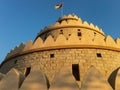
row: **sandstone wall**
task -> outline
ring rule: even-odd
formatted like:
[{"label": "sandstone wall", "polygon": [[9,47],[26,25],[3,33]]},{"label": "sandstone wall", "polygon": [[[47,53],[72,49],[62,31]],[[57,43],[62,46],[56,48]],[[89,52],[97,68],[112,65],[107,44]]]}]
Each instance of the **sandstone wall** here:
[{"label": "sandstone wall", "polygon": [[[4,73],[5,74],[0,74],[0,79],[13,68],[17,69],[20,72],[26,77],[30,74],[31,69],[34,70],[41,71],[45,76],[48,80],[50,85],[53,85],[52,89],[55,90],[55,86],[59,87],[60,83],[62,85],[63,80],[59,81],[61,82],[57,82],[55,81],[60,80],[61,76],[63,76],[65,80],[65,75],[68,75],[68,77],[72,82],[73,83],[66,81],[67,87],[71,84],[76,87],[78,85],[81,89],[81,85],[83,85],[82,89],[80,90],[87,90],[85,86],[89,86],[89,90],[92,87],[94,81],[96,81],[98,86],[101,82],[106,82],[105,86],[106,85],[110,84],[114,90],[116,86],[118,88],[119,83],[119,79],[118,81],[116,80],[116,76],[120,66],[120,38],[119,38],[115,40],[110,36],[105,36],[101,29],[100,29],[92,24],[88,24],[86,21],[82,23],[82,20],[76,16],[68,15],[70,16],[65,16],[56,22],[55,25],[51,25],[45,28],[44,29],[44,30],[40,32],[34,42],[30,41],[29,41],[25,44],[23,43],[18,46],[17,46],[8,53],[5,59],[1,65],[0,66],[0,73]],[[93,81],[93,82],[87,82],[87,80],[92,78],[95,77]],[[67,68],[68,71],[65,71],[65,73],[61,73]],[[103,88],[104,84],[103,84],[99,87]],[[98,81],[97,76],[101,78]],[[29,78],[26,82],[31,81]],[[92,77],[87,77],[92,74]],[[88,69],[92,67],[95,67],[91,69]],[[58,83],[56,84],[54,86],[54,83]],[[115,84],[116,81],[118,84]],[[94,70],[96,71],[94,74]],[[78,88],[75,89],[78,90]],[[88,85],[86,84],[89,83]],[[25,86],[27,85],[26,83]],[[65,89],[64,87],[63,90]],[[71,90],[73,89],[68,89]]]},{"label": "sandstone wall", "polygon": [[7,73],[11,67],[12,69],[13,67],[17,69],[25,74],[26,70],[26,69],[31,67],[35,69],[36,70],[40,70],[44,72],[48,78],[51,83],[52,81],[55,76],[57,72],[59,72],[62,67],[69,67],[72,73],[72,66],[73,64],[77,64],[79,65],[79,69],[80,81],[83,81],[83,78],[87,71],[89,67],[93,66],[102,73],[102,74],[105,78],[107,80],[112,72],[120,66],[120,53],[115,51],[106,50],[96,49],[59,49],[59,50],[41,51],[32,53],[17,57],[7,62],[0,68],[0,72],[5,73]]},{"label": "sandstone wall", "polygon": [[[88,68],[87,72],[84,77],[83,82],[81,82],[81,86],[78,85],[77,82],[74,77],[69,67],[62,67],[61,69],[56,75],[53,80],[51,84],[50,83],[45,74],[40,70],[36,70],[32,68],[31,69],[30,73],[25,77],[22,73],[13,68],[6,74],[3,76],[2,77],[0,81],[0,90],[119,90],[120,83],[120,76],[119,67],[118,69],[115,76],[113,76],[114,80],[115,87],[111,87],[110,85],[101,72],[98,70],[93,66],[92,66]],[[1,72],[0,75],[2,74]],[[12,79],[14,80],[11,80]]]}]

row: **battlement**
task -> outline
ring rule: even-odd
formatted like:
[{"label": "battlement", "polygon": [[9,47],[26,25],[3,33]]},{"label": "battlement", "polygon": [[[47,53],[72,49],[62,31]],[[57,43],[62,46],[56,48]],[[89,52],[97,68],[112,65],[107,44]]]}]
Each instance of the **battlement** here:
[{"label": "battlement", "polygon": [[36,38],[38,39],[34,41],[36,42],[32,42],[31,40],[29,41],[25,44],[22,43],[20,46],[17,46],[8,53],[5,60],[6,60],[17,55],[17,56],[23,54],[32,52],[42,50],[54,49],[63,48],[95,48],[106,49],[111,50],[120,51],[120,40],[119,38],[115,40],[110,36],[106,36],[106,37],[107,38],[103,39],[99,37],[93,38],[89,38],[91,37],[86,36],[86,38],[82,37],[81,38],[80,40],[79,38],[76,34],[72,34],[67,40],[64,36],[65,35],[59,35],[55,41],[54,39],[51,35],[47,37],[48,38],[44,41],[39,37],[40,38]]},{"label": "battlement", "polygon": [[78,16],[70,14],[71,15],[65,16],[64,15],[61,19],[60,17],[57,22],[53,25],[52,24],[47,27],[46,27],[42,30],[41,30],[40,34],[39,32],[37,37],[40,35],[45,33],[46,32],[57,29],[62,28],[74,27],[74,28],[78,27],[76,28],[86,28],[90,29],[94,31],[96,31],[101,34],[104,35],[104,32],[102,31],[103,30],[98,27],[99,26],[94,26],[91,22],[89,25],[87,21],[82,21],[80,17],[79,19]]}]

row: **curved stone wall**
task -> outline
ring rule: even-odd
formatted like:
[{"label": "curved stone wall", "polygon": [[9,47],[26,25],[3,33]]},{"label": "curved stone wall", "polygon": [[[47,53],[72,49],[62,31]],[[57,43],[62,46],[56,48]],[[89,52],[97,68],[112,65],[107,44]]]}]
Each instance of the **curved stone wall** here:
[{"label": "curved stone wall", "polygon": [[[24,78],[29,77],[25,82],[28,83],[29,80],[32,81],[29,75],[31,71],[31,69],[40,73],[45,73],[40,75],[44,76],[41,80],[45,79],[44,84],[45,86],[42,88],[48,89],[50,84],[54,86],[51,86],[50,90],[58,90],[59,85],[63,85],[63,89],[59,88],[62,90],[66,89],[62,83],[62,82],[66,83],[65,86],[70,88],[70,89],[68,90],[74,90],[74,88],[71,89],[71,88],[69,86],[70,84],[78,90],[80,86],[81,90],[86,90],[86,86],[87,86],[92,90],[97,90],[91,88],[94,87],[93,83],[97,81],[97,86],[98,86],[105,89],[104,86],[109,87],[105,90],[111,90],[111,89],[108,84],[108,81],[114,90],[115,90],[116,86],[118,89],[119,81],[120,80],[116,80],[116,76],[120,66],[120,37],[115,40],[110,36],[105,36],[105,35],[102,31],[102,30],[92,24],[88,24],[85,20],[83,23],[81,19],[74,15],[67,15],[69,16],[64,16],[55,23],[55,25],[51,25],[47,27],[42,31],[38,34],[34,42],[30,40],[26,44],[22,43],[18,46],[17,46],[8,53],[5,59],[0,66],[0,76],[0,80],[5,77],[9,77],[7,78],[10,79],[10,77],[3,75],[7,73],[9,74],[9,71],[13,68],[17,69],[21,74],[22,71],[23,77]],[[22,90],[27,86],[28,87],[30,86],[27,84],[24,84],[21,89]],[[23,79],[19,82],[19,87],[22,85]],[[61,75],[63,79],[67,79],[65,82],[61,79]],[[101,86],[98,85],[102,82],[105,82],[105,84],[101,84]],[[68,82],[68,80],[67,82],[68,78],[73,82]],[[93,82],[89,81],[87,80],[91,80],[92,78]],[[64,77],[67,75],[69,76],[66,78]],[[57,82],[58,79],[61,82]],[[39,85],[36,87],[40,88]],[[16,76],[15,72],[13,75],[15,75]],[[34,73],[32,73],[33,75],[34,77]],[[15,80],[13,83],[16,82]],[[91,77],[88,76],[91,75]],[[36,77],[39,78],[39,76]],[[118,75],[117,78],[119,78]],[[117,84],[114,83],[117,82]],[[12,72],[14,71],[13,69]],[[96,78],[99,77],[98,79]],[[4,83],[4,78],[3,81]]]},{"label": "curved stone wall", "polygon": [[[74,15],[67,15],[69,16],[64,16],[57,21],[54,25],[49,25],[51,26],[46,27],[41,31],[38,33],[37,38],[40,37],[44,38],[43,39],[49,35],[50,33],[51,35],[51,31],[53,35],[58,34],[56,33],[61,33],[60,29],[61,30],[62,30],[65,32],[63,33],[66,37],[68,33],[69,34],[72,30],[73,33],[75,29],[73,28],[79,28],[77,29],[83,28],[87,28],[85,29],[91,30],[95,32],[97,32],[102,35],[104,36],[104,31],[103,33],[102,29],[99,29],[98,26],[94,26],[91,22],[89,25],[87,21],[84,21],[84,23],[81,19]],[[70,28],[70,31],[66,31],[69,30],[66,28]]]},{"label": "curved stone wall", "polygon": [[78,49],[63,49],[43,51],[35,52],[27,54],[20,56],[19,56],[8,61],[0,68],[0,72],[5,73],[7,73],[9,70],[10,69],[14,67],[15,68],[24,73],[25,73],[27,68],[31,67],[36,69],[37,70],[42,70],[46,75],[51,82],[58,71],[64,66],[64,67],[68,67],[71,68],[71,73],[72,71],[72,65],[77,64],[79,65],[80,79],[81,82],[83,79],[83,77],[87,71],[87,69],[91,66],[93,66],[99,70],[107,80],[112,72],[113,71],[120,66],[120,60],[119,62],[120,57],[120,53],[116,51],[107,50],[97,49],[80,49],[76,48]]},{"label": "curved stone wall", "polygon": [[[32,68],[28,75],[25,77],[22,73],[17,70],[13,68],[6,74],[0,79],[0,90],[9,90],[7,89],[14,90],[68,90],[66,89],[73,90],[105,90],[119,90],[120,88],[120,74],[119,67],[116,72],[115,70],[115,75],[111,78],[114,78],[111,83],[112,83],[110,87],[110,85],[101,72],[93,66],[92,66],[88,68],[87,72],[84,76],[84,77],[83,81],[79,84],[78,84],[73,75],[69,67],[62,67],[62,68],[56,75],[52,82],[50,83],[45,74],[40,70],[36,70]],[[1,72],[0,75],[3,75]],[[11,78],[14,78],[12,81]]]},{"label": "curved stone wall", "polygon": [[9,60],[9,58],[10,58],[21,55],[21,54],[25,54],[31,52],[42,50],[54,49],[67,48],[74,48],[78,47],[85,48],[85,47],[92,48],[99,48],[109,50],[113,50],[120,51],[120,40],[119,38],[115,40],[110,36],[103,37],[102,38],[99,34],[95,36],[92,35],[94,34],[90,35],[91,34],[87,33],[81,37],[80,38],[77,34],[76,36],[76,33],[74,33],[67,39],[66,40],[65,36],[60,34],[60,36],[59,34],[56,40],[54,40],[54,39],[51,35],[47,37],[47,38],[44,42],[41,38],[37,38],[37,40],[33,42],[31,40],[29,41],[25,44],[22,43],[21,45],[16,47],[12,50],[10,51],[6,57],[5,61]]},{"label": "curved stone wall", "polygon": [[[74,35],[79,36],[79,38],[83,37],[88,36],[92,38],[96,37],[97,36],[102,37],[100,38],[104,38],[106,37],[102,34],[101,34],[98,32],[97,31],[86,28],[78,27],[80,28],[78,28],[74,26],[75,27],[69,27],[56,29],[54,30],[50,30],[44,33],[39,36],[40,37],[43,39],[44,42],[46,38],[51,35],[55,41],[60,34],[64,35],[66,39],[70,39],[69,38],[72,34],[76,34]],[[80,33],[80,35],[77,34]]]}]

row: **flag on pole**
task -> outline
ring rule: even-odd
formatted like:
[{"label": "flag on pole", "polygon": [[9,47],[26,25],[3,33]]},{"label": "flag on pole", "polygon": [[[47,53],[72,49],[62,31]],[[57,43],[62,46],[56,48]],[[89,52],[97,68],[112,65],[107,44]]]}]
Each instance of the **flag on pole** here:
[{"label": "flag on pole", "polygon": [[62,7],[62,3],[55,5],[55,9],[60,9]]}]

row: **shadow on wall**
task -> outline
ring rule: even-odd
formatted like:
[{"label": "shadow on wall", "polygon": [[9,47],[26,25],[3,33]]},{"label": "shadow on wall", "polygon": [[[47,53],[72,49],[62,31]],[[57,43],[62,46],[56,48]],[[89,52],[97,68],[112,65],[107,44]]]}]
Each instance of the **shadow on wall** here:
[{"label": "shadow on wall", "polygon": [[[44,73],[43,73],[39,70],[35,71],[31,69],[30,68],[27,72],[26,70],[27,75],[26,77],[21,73],[15,69],[11,69],[6,75],[4,75],[0,73],[0,90],[96,90],[97,87],[97,90],[119,90],[120,83],[116,80],[120,78],[119,71],[120,68],[118,68],[112,72],[107,82],[99,71],[93,66],[89,68],[85,76],[84,77],[83,81],[80,89],[77,83],[74,75],[73,75],[74,73],[69,70],[71,69],[65,68],[64,67],[60,70],[61,71],[57,73],[52,82],[50,86],[50,84],[49,81]],[[112,88],[110,87],[111,84]],[[76,65],[75,67],[77,67]],[[109,84],[110,82],[110,85]]]},{"label": "shadow on wall", "polygon": [[113,89],[115,90],[115,86],[116,82],[115,84],[116,80],[116,77],[118,73],[118,71],[120,68],[120,67],[118,68],[112,72],[108,79],[108,81]]}]

